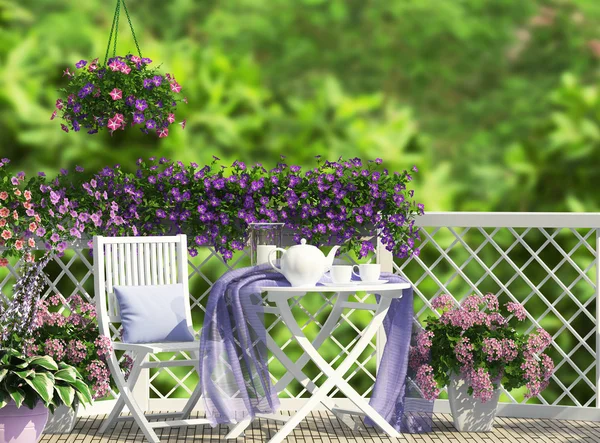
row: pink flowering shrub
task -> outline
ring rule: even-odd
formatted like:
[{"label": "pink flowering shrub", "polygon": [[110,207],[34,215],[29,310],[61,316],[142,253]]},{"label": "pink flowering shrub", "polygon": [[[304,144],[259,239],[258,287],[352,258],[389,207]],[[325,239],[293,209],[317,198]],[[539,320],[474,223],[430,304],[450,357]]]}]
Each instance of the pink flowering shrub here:
[{"label": "pink flowering shrub", "polygon": [[[54,294],[45,300],[39,301],[33,324],[33,334],[23,340],[23,353],[27,356],[48,355],[58,362],[64,362],[76,368],[87,382],[93,393],[93,398],[97,399],[105,397],[109,394],[111,386],[111,377],[105,361],[113,350],[107,337],[100,336],[96,320],[95,305],[86,302],[78,295],[74,295],[65,300],[59,295]],[[132,366],[132,359],[125,355],[120,365],[127,376]]]},{"label": "pink flowering shrub", "polygon": [[[469,385],[469,392],[476,398],[484,402],[492,398],[494,391],[501,384],[508,390],[526,386],[526,398],[537,396],[548,386],[554,367],[552,360],[544,351],[553,341],[549,333],[540,328],[528,335],[519,334],[501,313],[497,297],[491,294],[468,296],[460,305],[449,295],[442,295],[432,300],[432,306],[442,312],[440,317],[429,317],[425,328],[417,338],[415,346],[411,347],[409,355],[409,367],[416,372],[416,381],[425,399],[437,398],[440,389],[448,384],[453,374],[463,376]],[[518,321],[523,321],[528,314],[520,303],[509,302],[505,307]]]}]

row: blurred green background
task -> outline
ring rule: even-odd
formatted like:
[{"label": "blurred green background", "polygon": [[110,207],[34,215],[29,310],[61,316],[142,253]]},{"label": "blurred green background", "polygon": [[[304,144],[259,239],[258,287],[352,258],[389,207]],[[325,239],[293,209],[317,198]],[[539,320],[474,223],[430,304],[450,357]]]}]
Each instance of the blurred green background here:
[{"label": "blurred green background", "polygon": [[[600,3],[595,0],[401,0],[391,2],[360,0],[194,0],[129,0],[128,7],[144,54],[177,77],[190,104],[181,106],[177,117],[189,120],[186,130],[174,130],[166,141],[129,131],[111,135],[64,134],[50,117],[58,89],[66,84],[61,71],[79,60],[104,56],[115,1],[91,0],[0,0],[0,151],[28,172],[44,169],[49,172],[79,164],[91,169],[118,162],[129,169],[137,157],[161,154],[185,161],[209,162],[213,153],[228,162],[236,159],[274,164],[283,152],[292,163],[311,164],[313,155],[383,157],[391,169],[402,169],[415,163],[422,169],[417,187],[427,210],[598,210],[593,184],[599,176],[600,100],[596,86],[600,53]],[[135,47],[123,16],[120,27],[118,53],[134,52]]]},{"label": "blurred green background", "polygon": [[[214,154],[229,163],[237,159],[273,166],[284,153],[288,162],[310,166],[318,153],[332,160],[342,157],[382,158],[389,170],[401,170],[416,164],[420,170],[416,180],[417,196],[429,211],[599,211],[600,205],[595,185],[600,179],[600,97],[598,89],[600,54],[600,2],[596,0],[204,0],[127,0],[143,54],[177,77],[190,104],[180,106],[177,119],[187,118],[187,129],[174,128],[165,140],[130,131],[92,136],[61,132],[58,121],[50,121],[58,89],[66,84],[61,72],[79,60],[104,56],[115,2],[103,0],[0,0],[0,154],[30,174],[42,169],[50,175],[78,164],[91,171],[115,162],[132,171],[136,158],[160,154],[176,160],[210,163]],[[124,54],[136,48],[122,16],[117,52]],[[579,340],[564,334],[560,345],[567,353]],[[594,397],[588,386],[578,386],[577,395],[584,402]],[[575,373],[565,364],[560,380],[576,382]],[[526,306],[530,312],[545,311],[544,303],[534,300]],[[580,311],[574,304],[560,308],[566,319]],[[542,269],[527,269],[533,282],[546,275]],[[555,286],[545,291],[549,300],[557,300],[561,291]],[[552,385],[547,397],[553,402],[563,390]],[[589,273],[590,257],[582,257],[578,264]],[[558,332],[562,322],[546,323],[551,333]],[[497,269],[505,282],[515,271]],[[529,257],[526,250],[516,253],[518,263]],[[570,322],[585,332],[594,325]],[[371,379],[361,378],[363,391],[372,385]],[[530,289],[511,287],[524,298]],[[208,274],[215,278],[221,271],[216,264]],[[424,282],[431,296],[438,286]],[[581,290],[581,301],[594,295]],[[424,250],[423,261],[435,257]],[[567,397],[560,404],[574,404]],[[509,247],[513,237],[504,240]]]}]

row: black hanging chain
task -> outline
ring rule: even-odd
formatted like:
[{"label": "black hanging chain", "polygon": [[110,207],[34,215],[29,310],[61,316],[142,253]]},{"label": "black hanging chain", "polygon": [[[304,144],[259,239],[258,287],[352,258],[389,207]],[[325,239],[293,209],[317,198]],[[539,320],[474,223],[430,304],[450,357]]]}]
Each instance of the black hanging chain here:
[{"label": "black hanging chain", "polygon": [[126,4],[125,0],[121,0],[125,11],[128,22],[129,23],[132,34],[138,53],[139,57],[142,58],[142,56],[139,44],[137,40],[133,26],[131,20]]},{"label": "black hanging chain", "polygon": [[[118,34],[118,30],[120,14],[121,3],[122,3],[132,34],[137,50],[139,56],[142,58],[142,56],[138,41],[134,30],[128,10],[126,5],[125,0],[117,0],[117,3],[108,42],[107,47],[104,64],[108,63],[108,55],[110,51],[111,41],[113,44],[113,57],[115,57],[116,53]],[[113,32],[114,34],[114,41],[113,38]]]},{"label": "black hanging chain", "polygon": [[117,6],[116,4],[115,14],[113,18],[112,26],[110,32],[109,38],[106,51],[104,62],[105,66],[108,60],[108,56],[115,26],[118,20],[119,13],[120,7],[120,0],[117,0]]}]

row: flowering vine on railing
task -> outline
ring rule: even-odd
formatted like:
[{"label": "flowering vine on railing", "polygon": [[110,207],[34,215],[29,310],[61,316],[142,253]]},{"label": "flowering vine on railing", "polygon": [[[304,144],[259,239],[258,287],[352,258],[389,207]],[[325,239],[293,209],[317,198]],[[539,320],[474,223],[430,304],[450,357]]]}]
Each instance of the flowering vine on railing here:
[{"label": "flowering vine on railing", "polygon": [[[26,245],[33,246],[37,240],[43,241],[47,248],[62,253],[70,241],[95,235],[155,235],[185,233],[190,237],[189,254],[197,255],[197,247],[212,246],[227,260],[231,259],[234,251],[243,249],[247,241],[249,222],[283,222],[295,232],[294,238],[298,243],[302,236],[317,246],[333,242],[342,244],[341,251],[352,251],[362,258],[374,250],[373,240],[364,238],[366,234],[378,232],[383,245],[397,257],[404,258],[418,254],[419,228],[415,227],[415,217],[425,209],[413,200],[414,191],[407,188],[413,177],[408,171],[390,173],[381,167],[381,158],[364,164],[360,159],[324,161],[317,157],[317,166],[303,173],[300,166],[288,165],[282,161],[269,171],[259,164],[249,167],[237,160],[229,167],[218,165],[216,156],[211,165],[186,164],[152,157],[148,161],[138,160],[135,173],[124,172],[120,165],[106,167],[91,176],[77,166],[73,174],[64,170],[55,178],[49,179],[42,173],[26,181],[24,173],[10,174],[7,168],[8,159],[0,160],[0,233],[4,256],[17,256],[22,254]],[[0,263],[6,265],[4,257]]]}]

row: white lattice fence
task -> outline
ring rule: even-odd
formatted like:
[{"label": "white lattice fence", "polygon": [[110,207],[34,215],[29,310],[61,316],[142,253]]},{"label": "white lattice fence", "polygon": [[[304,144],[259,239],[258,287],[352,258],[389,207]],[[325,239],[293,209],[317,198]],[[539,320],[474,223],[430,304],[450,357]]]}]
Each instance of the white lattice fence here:
[{"label": "white lattice fence", "polygon": [[[459,300],[472,293],[497,293],[502,304],[511,301],[522,302],[529,313],[522,327],[524,332],[540,326],[546,329],[555,339],[549,353],[557,367],[549,387],[536,398],[531,399],[526,403],[563,406],[593,406],[596,400],[597,386],[596,292],[597,270],[596,266],[598,229],[600,225],[600,215],[582,214],[439,213],[426,215],[418,221],[424,228],[421,256],[394,265],[396,272],[409,278],[415,286],[416,296],[415,309],[421,321],[433,314],[429,301],[438,294],[449,293]],[[504,393],[500,401],[524,404],[524,389],[518,392]]]},{"label": "white lattice fence", "polygon": [[[93,303],[93,264],[89,249],[81,244],[66,249],[64,257],[53,256],[45,271],[47,278],[43,299],[55,294],[60,294],[65,302],[63,309],[68,309],[66,299],[76,293]],[[211,288],[216,280],[229,269],[250,265],[248,252],[240,252],[227,265],[212,249],[202,248],[197,257],[189,258],[190,295],[194,327],[199,332],[203,323],[205,308]],[[136,395],[141,405],[149,409],[158,404],[168,408],[168,400],[188,397],[199,380],[193,367],[176,367],[151,369],[146,376],[141,376],[136,387]],[[327,359],[336,363],[340,362],[360,337],[360,331],[370,321],[371,313],[367,311],[352,311],[345,313],[321,349]],[[330,298],[322,294],[309,294],[293,301],[293,311],[308,337],[313,338],[328,316],[332,306]],[[363,395],[368,396],[372,388],[376,370],[377,352],[375,339],[361,357],[358,364],[349,371],[346,379]],[[294,361],[301,353],[299,345],[292,339],[288,330],[278,317],[268,316],[266,325],[269,333]],[[18,274],[19,263],[13,263],[8,268],[0,268],[0,295],[11,296],[12,287]],[[303,398],[307,396],[306,390],[294,380],[282,393],[282,397],[293,398]],[[316,366],[308,364],[304,370],[318,386],[326,379]],[[283,366],[271,357],[269,362],[274,384],[285,372]],[[186,353],[151,355],[150,360],[164,359],[177,360],[191,359]],[[372,301],[359,294],[354,301]],[[113,328],[113,337],[118,338],[120,330]]]}]

